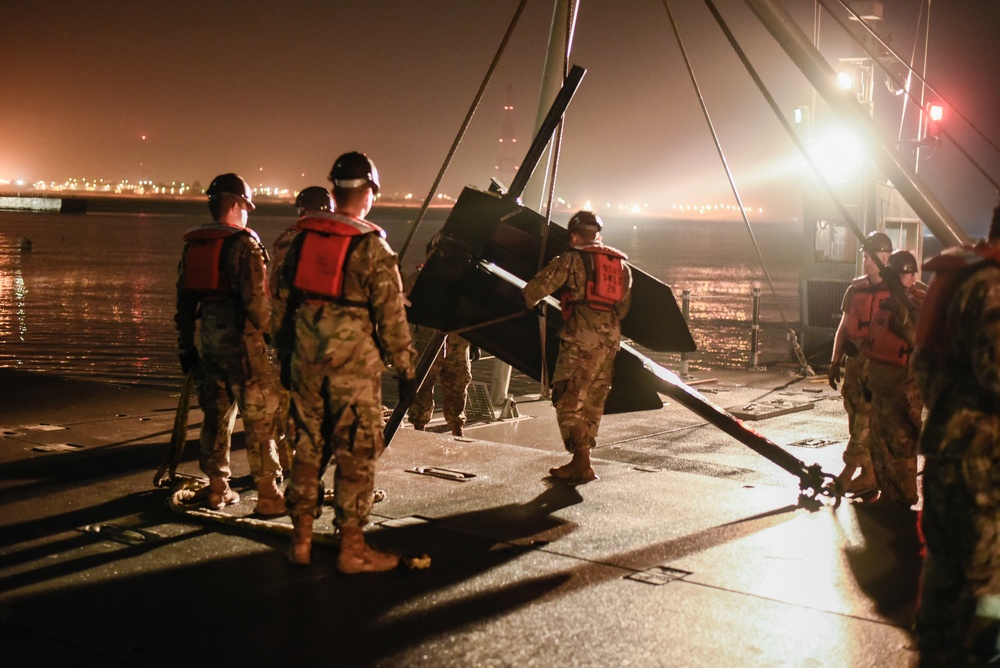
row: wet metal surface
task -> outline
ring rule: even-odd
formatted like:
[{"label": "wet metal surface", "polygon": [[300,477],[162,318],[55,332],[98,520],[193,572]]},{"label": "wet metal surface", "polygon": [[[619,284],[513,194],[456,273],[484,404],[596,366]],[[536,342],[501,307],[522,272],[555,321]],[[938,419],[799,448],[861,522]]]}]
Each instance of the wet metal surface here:
[{"label": "wet metal surface", "polygon": [[[376,545],[432,559],[429,569],[344,577],[335,570],[337,547],[316,544],[311,567],[291,567],[283,556],[285,536],[192,520],[166,510],[166,491],[152,489],[151,478],[165,451],[172,421],[169,393],[72,382],[79,404],[71,408],[49,401],[63,385],[47,376],[0,373],[0,402],[10,400],[12,380],[34,412],[24,419],[0,418],[0,640],[14,656],[34,658],[37,665],[130,666],[313,664],[405,666],[479,665],[806,666],[907,666],[913,659],[908,632],[920,562],[912,512],[843,503],[839,508],[800,506],[796,479],[679,407],[606,418],[593,462],[601,480],[574,489],[545,479],[549,467],[566,461],[548,403],[519,399],[520,420],[469,426],[463,439],[404,428],[380,461],[376,483],[389,497],[374,508],[368,539]],[[811,411],[762,420],[754,426],[778,443],[791,444],[809,437],[844,443],[846,428],[838,396],[827,390]],[[742,404],[801,385],[779,373],[731,375],[728,396]],[[241,516],[252,511],[253,495],[239,433],[233,463],[242,502],[228,511]],[[837,472],[842,447],[789,447],[796,455]],[[464,482],[410,473],[419,467],[475,474]],[[193,426],[179,473],[197,474]],[[75,452],[35,452],[33,445],[59,442],[81,443]],[[21,428],[42,422],[68,427],[55,433]],[[329,509],[316,526],[330,531]]]}]

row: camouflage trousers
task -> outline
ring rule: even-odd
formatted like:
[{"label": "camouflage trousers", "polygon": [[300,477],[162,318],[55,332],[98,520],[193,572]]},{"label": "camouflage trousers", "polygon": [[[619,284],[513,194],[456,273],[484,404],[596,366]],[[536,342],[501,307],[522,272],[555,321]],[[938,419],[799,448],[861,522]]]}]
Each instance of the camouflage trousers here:
[{"label": "camouflage trousers", "polygon": [[941,453],[926,455],[923,479],[924,506],[921,516],[921,527],[926,546],[916,627],[921,655],[944,656],[955,665],[969,656],[976,629],[976,598],[1000,595],[1000,417],[969,410],[961,410],[949,420],[943,444],[923,444],[924,451]]},{"label": "camouflage trousers", "polygon": [[869,448],[873,469],[882,499],[902,503],[909,506],[916,504],[918,500],[916,476],[918,443],[921,424],[921,413],[923,406],[915,383],[908,383],[892,393],[875,392],[872,396],[869,435]]},{"label": "camouflage trousers", "polygon": [[238,412],[242,415],[246,440],[246,449],[250,470],[255,482],[277,476],[281,471],[275,439],[274,418],[278,408],[277,381],[269,371],[269,363],[266,359],[258,360],[241,358],[237,356],[222,359],[207,353],[202,357],[198,390],[199,401],[204,415],[200,436],[200,468],[210,478],[231,478],[231,438]]},{"label": "camouflage trousers", "polygon": [[[290,515],[320,515],[323,474],[331,462],[335,465],[334,484],[335,522],[337,526],[366,524],[371,509],[376,463],[384,450],[381,386],[381,375],[331,374],[323,364],[293,363],[292,373],[291,412],[296,428],[296,439],[292,478],[286,494]],[[302,475],[301,471],[309,471],[309,476]]]},{"label": "camouflage trousers", "polygon": [[870,403],[870,393],[866,387],[867,361],[863,355],[856,354],[846,357],[845,370],[841,390],[844,406],[848,417],[849,439],[843,457],[844,465],[858,467],[871,467],[871,457],[869,449]]},{"label": "camouflage trousers", "polygon": [[416,425],[425,425],[431,420],[434,407],[434,386],[440,379],[444,417],[449,426],[464,426],[466,420],[465,409],[468,397],[468,388],[472,378],[469,354],[470,342],[460,337],[449,337],[446,341],[446,354],[437,357],[408,411],[409,422]]},{"label": "camouflage trousers", "polygon": [[616,349],[609,346],[580,346],[562,339],[553,378],[552,401],[555,408],[560,432],[565,448],[571,453],[581,449],[590,449],[596,446],[596,439],[604,408],[604,404],[611,387]]}]

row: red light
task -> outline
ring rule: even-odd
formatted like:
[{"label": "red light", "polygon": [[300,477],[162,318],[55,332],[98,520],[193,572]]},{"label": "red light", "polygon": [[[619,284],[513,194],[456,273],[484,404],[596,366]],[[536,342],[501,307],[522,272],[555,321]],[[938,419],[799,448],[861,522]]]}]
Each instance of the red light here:
[{"label": "red light", "polygon": [[935,122],[940,122],[943,118],[943,106],[939,104],[931,104],[928,108],[928,112],[931,120]]}]

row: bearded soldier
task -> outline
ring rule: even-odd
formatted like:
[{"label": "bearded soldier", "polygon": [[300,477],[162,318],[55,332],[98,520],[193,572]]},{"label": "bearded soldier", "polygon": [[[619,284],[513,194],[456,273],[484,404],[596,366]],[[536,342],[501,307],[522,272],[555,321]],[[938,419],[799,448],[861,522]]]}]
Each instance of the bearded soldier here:
[{"label": "bearded soldier", "polygon": [[[239,501],[239,495],[229,486],[231,437],[238,409],[243,418],[250,469],[258,490],[257,512],[266,516],[285,513],[284,499],[276,483],[281,471],[274,436],[274,417],[278,407],[277,380],[266,351],[264,335],[270,328],[270,307],[266,278],[267,254],[256,233],[247,227],[248,212],[255,210],[249,186],[240,176],[230,173],[217,176],[206,191],[213,222],[193,229],[183,235],[186,242],[178,273],[176,325],[178,329],[181,365],[184,373],[199,365],[198,397],[204,414],[200,438],[200,466],[209,479],[207,505],[214,510]],[[200,329],[200,352],[195,343],[196,329]]]},{"label": "bearded soldier", "polygon": [[631,273],[623,253],[601,243],[602,219],[590,212],[581,210],[569,220],[570,248],[547,265],[522,290],[526,305],[531,308],[547,296],[558,291],[561,299],[563,324],[560,330],[560,346],[552,382],[552,397],[564,446],[572,455],[571,463],[549,470],[553,478],[571,484],[585,483],[598,479],[590,463],[590,450],[594,448],[606,398],[611,388],[614,359],[620,347],[621,320],[627,314],[630,302]]}]

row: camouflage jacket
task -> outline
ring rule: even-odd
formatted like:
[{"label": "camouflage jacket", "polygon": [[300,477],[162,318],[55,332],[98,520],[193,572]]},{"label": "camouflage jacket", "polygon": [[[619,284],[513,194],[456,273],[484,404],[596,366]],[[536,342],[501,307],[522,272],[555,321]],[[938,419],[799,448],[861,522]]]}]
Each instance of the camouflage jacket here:
[{"label": "camouflage jacket", "polygon": [[[964,270],[952,280],[944,299],[932,299],[937,308],[925,308],[918,323],[918,345],[914,358],[914,367],[918,383],[929,412],[920,445],[925,454],[939,454],[949,447],[948,426],[954,416],[969,412],[1000,416],[1000,265],[990,262],[980,262]],[[931,284],[930,295],[935,293],[935,282],[948,280],[939,273]],[[962,457],[962,452],[952,452],[952,456]]]},{"label": "camouflage jacket", "polygon": [[[228,352],[243,346],[243,336],[263,337],[270,327],[270,302],[267,290],[267,253],[255,232],[248,227],[230,237],[224,247],[225,255],[221,264],[232,292],[229,297],[220,301],[204,301],[200,293],[185,288],[186,254],[182,255],[178,270],[175,324],[179,335],[178,341],[180,349],[189,349],[195,346],[196,320],[201,319],[201,340],[203,352]],[[225,227],[218,223],[210,223],[202,228]]]},{"label": "camouflage jacket", "polygon": [[[630,305],[632,276],[627,263],[623,263],[625,271],[624,296],[613,311],[599,311],[582,304],[574,307],[572,314],[560,330],[560,338],[586,346],[597,346],[612,345],[617,350],[620,346],[621,328],[620,321],[627,315]],[[570,250],[555,258],[533,278],[522,290],[526,304],[531,308],[546,296],[566,288],[570,291],[570,298],[575,301],[581,300],[586,293],[587,272],[582,253]]]},{"label": "camouflage jacket", "polygon": [[359,305],[350,305],[329,301],[304,300],[294,285],[300,245],[292,242],[278,272],[278,287],[271,320],[280,327],[274,332],[280,348],[293,347],[296,357],[316,364],[324,364],[340,373],[359,375],[377,374],[391,366],[402,377],[411,378],[415,376],[416,355],[405,313],[405,302],[397,257],[381,235],[370,233],[362,236],[345,261],[343,284],[343,299]]}]

